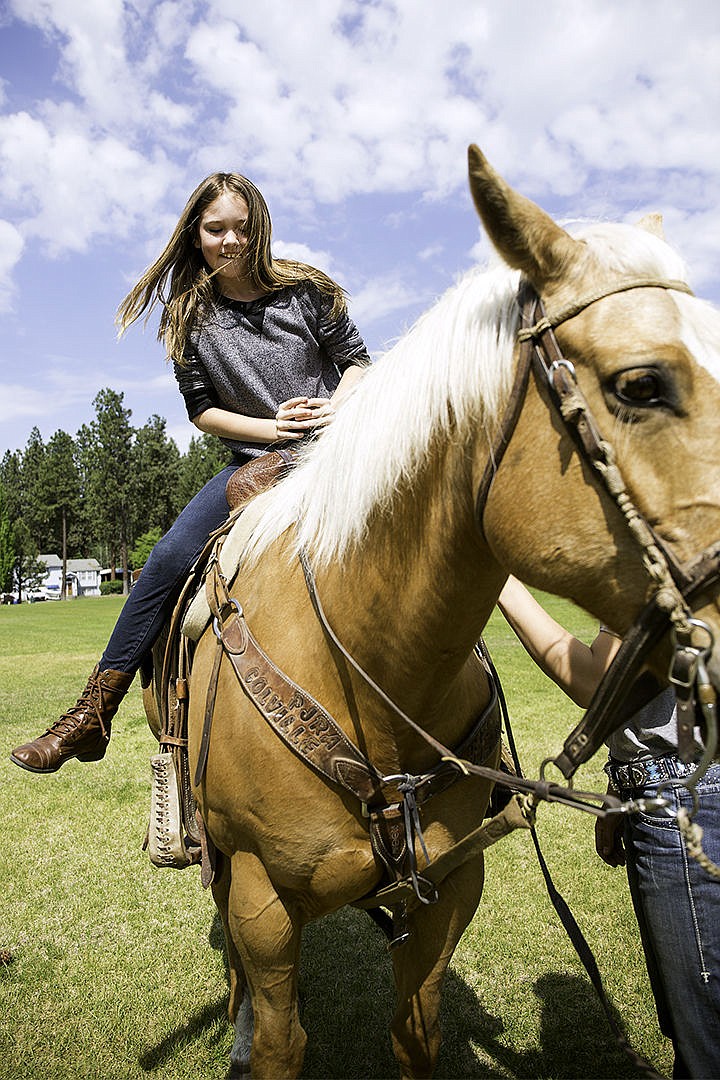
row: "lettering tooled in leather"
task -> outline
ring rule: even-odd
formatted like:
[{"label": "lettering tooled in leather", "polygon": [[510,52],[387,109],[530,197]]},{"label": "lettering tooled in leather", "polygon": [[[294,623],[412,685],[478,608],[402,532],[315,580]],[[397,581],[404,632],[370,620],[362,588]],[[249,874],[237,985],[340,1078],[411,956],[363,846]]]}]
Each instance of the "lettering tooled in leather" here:
[{"label": "lettering tooled in leather", "polygon": [[[379,797],[380,779],[330,715],[323,707],[275,666],[259,647],[241,615],[233,614],[223,627],[222,638],[230,643],[227,654],[247,697],[288,746],[321,773],[350,790],[363,802],[370,802]],[[244,639],[245,647],[238,652],[237,647]]]}]

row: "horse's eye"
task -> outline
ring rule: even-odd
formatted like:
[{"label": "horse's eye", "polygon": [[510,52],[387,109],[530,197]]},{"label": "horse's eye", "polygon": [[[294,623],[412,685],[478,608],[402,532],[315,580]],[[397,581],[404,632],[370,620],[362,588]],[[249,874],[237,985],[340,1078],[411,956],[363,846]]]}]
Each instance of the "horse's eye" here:
[{"label": "horse's eye", "polygon": [[664,401],[663,385],[661,377],[656,370],[649,368],[639,368],[622,371],[615,376],[613,389],[616,396],[623,404],[637,407],[657,405]]}]

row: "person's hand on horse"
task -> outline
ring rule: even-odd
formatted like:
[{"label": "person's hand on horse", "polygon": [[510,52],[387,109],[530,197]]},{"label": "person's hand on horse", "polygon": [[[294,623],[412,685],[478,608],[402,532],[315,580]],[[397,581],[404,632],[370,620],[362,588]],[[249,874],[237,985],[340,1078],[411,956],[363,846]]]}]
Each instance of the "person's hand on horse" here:
[{"label": "person's hand on horse", "polygon": [[312,412],[312,430],[319,430],[329,425],[334,419],[336,412],[335,407],[332,400],[328,398],[313,398],[308,400],[307,406]]},{"label": "person's hand on horse", "polygon": [[294,397],[280,404],[275,417],[278,441],[299,440],[314,427],[313,419],[314,409],[311,405],[311,399],[304,397]]},{"label": "person's hand on horse", "polygon": [[275,416],[278,441],[293,440],[299,440],[309,433],[326,427],[334,418],[335,410],[329,398],[311,398],[299,397],[290,399],[280,405]]}]

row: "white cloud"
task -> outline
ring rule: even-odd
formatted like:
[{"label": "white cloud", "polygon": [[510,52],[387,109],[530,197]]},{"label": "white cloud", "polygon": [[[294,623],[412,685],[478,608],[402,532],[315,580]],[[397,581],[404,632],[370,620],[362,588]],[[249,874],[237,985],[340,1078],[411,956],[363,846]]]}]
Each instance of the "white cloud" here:
[{"label": "white cloud", "polygon": [[[212,154],[221,156],[228,131],[237,132],[237,145],[263,183],[286,199],[292,198],[298,177],[317,199],[336,202],[356,193],[412,191],[443,198],[465,185],[465,151],[468,141],[479,141],[495,163],[531,196],[586,200],[602,184],[612,208],[612,174],[625,170],[692,169],[706,174],[716,191],[720,145],[716,122],[718,95],[716,71],[720,18],[699,0],[682,7],[660,0],[650,22],[644,5],[555,0],[537,21],[535,3],[527,0],[504,5],[454,0],[452,17],[434,0],[404,0],[366,4],[325,0],[304,4],[293,17],[283,0],[239,8],[233,0],[214,0],[190,33],[187,53],[198,83],[221,95],[226,107],[210,126]],[[532,26],[532,47],[518,56],[518,25]]]},{"label": "white cloud", "polygon": [[309,246],[301,243],[278,240],[274,240],[272,245],[273,255],[277,258],[281,258],[306,263],[312,266],[322,268],[325,273],[333,276],[335,272],[332,256],[327,252],[310,248]]},{"label": "white cloud", "polygon": [[9,222],[0,219],[0,312],[8,311],[12,308],[13,286],[13,272],[20,259],[23,250],[24,242],[20,232]]},{"label": "white cloud", "polygon": [[[134,9],[120,0],[98,0],[90,4],[83,0],[11,0],[11,9],[17,17],[43,31],[59,50],[60,60],[57,76],[79,100],[86,117],[93,126],[110,127],[121,133],[152,129],[156,140],[162,142],[165,125],[172,130],[188,125],[194,115],[188,104],[172,101],[156,87],[165,66],[173,61],[171,42],[180,43],[185,32],[183,18],[190,10],[186,3],[174,4],[174,33],[168,32],[170,20],[166,4],[161,4],[153,22],[152,10],[145,19],[139,9]],[[160,48],[159,34],[167,35],[164,48]]]},{"label": "white cloud", "polygon": [[[277,0],[238,5],[237,0],[169,0],[154,4],[109,0],[10,0],[10,13],[41,30],[58,51],[55,98],[0,119],[0,195],[8,205],[5,215],[27,239],[40,239],[49,253],[83,250],[95,239],[135,236],[148,250],[201,175],[222,168],[238,169],[257,179],[273,204],[295,209],[296,223],[317,229],[317,203],[335,204],[354,196],[407,192],[440,202],[466,194],[466,144],[475,140],[517,187],[560,212],[620,217],[630,208],[661,196],[663,211],[687,214],[715,236],[720,170],[718,51],[720,44],[720,10],[700,0],[657,0],[650,20],[644,3],[604,0],[552,0],[538,20],[535,0],[499,4],[483,0],[454,0],[451,9],[435,0],[307,0],[300,6]],[[686,229],[690,258],[701,257],[709,274],[720,258]],[[525,49],[517,27],[527,27],[532,46]]]},{"label": "white cloud", "polygon": [[443,251],[443,246],[440,244],[432,244],[424,248],[418,252],[418,258],[422,261],[430,261],[435,259],[442,255]]},{"label": "white cloud", "polygon": [[151,160],[111,135],[91,139],[82,129],[73,113],[59,110],[51,124],[22,112],[0,118],[0,194],[19,216],[18,227],[27,239],[40,240],[47,255],[85,250],[91,241],[101,237],[114,239],[128,235],[131,229],[153,217],[173,181],[173,165],[160,153]]},{"label": "white cloud", "polygon": [[26,386],[18,383],[0,382],[0,394],[4,403],[3,410],[3,424],[8,425],[18,418],[32,418],[33,423],[53,411],[54,403],[48,400],[47,394],[39,387]]},{"label": "white cloud", "polygon": [[403,284],[396,275],[379,278],[371,281],[363,288],[352,295],[350,307],[353,319],[360,326],[370,325],[384,318],[389,314],[415,306],[418,302],[418,291]]},{"label": "white cloud", "polygon": [[0,382],[0,395],[3,401],[3,423],[9,423],[19,417],[31,418],[33,423],[38,423],[61,410],[87,400],[87,382],[83,386],[79,385],[75,388],[63,388],[51,377],[42,379],[42,385],[25,385],[19,382]]}]

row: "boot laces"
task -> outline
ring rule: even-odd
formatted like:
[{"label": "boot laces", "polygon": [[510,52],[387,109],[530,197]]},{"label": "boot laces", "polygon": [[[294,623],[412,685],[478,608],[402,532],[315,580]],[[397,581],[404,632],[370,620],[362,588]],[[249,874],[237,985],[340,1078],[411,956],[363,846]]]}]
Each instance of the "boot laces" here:
[{"label": "boot laces", "polygon": [[82,725],[84,719],[88,714],[92,714],[99,724],[103,736],[107,738],[107,732],[101,715],[102,693],[99,676],[91,678],[75,704],[68,709],[65,713],[48,728],[46,734],[69,735]]}]

